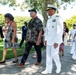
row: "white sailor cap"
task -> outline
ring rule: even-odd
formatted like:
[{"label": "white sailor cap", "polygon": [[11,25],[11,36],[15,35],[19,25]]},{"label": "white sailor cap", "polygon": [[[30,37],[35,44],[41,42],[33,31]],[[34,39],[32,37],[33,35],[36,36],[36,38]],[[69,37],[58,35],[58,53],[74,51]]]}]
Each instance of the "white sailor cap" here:
[{"label": "white sailor cap", "polygon": [[57,7],[52,5],[48,4],[46,11],[50,10],[51,9],[57,10]]}]

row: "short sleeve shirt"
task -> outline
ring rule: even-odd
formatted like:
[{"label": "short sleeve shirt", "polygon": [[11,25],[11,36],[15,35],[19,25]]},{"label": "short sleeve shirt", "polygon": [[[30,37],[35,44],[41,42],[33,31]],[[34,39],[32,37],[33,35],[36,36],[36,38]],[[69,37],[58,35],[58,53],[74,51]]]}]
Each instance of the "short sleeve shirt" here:
[{"label": "short sleeve shirt", "polygon": [[76,29],[72,29],[70,32],[70,34],[72,35],[72,39],[73,38],[76,32]]},{"label": "short sleeve shirt", "polygon": [[31,19],[28,24],[28,29],[26,39],[29,41],[27,42],[31,42],[36,43],[36,42],[38,38],[39,32],[44,29],[43,28],[42,22],[37,16],[35,19]]}]

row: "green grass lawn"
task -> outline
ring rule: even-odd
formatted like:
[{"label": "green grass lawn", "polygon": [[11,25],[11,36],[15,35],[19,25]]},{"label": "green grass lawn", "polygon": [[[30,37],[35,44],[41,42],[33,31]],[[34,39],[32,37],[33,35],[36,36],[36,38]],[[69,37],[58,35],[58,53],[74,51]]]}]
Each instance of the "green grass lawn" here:
[{"label": "green grass lawn", "polygon": [[[17,49],[18,56],[22,56],[24,52],[25,44],[26,43],[24,43],[21,48],[17,48],[16,51]],[[6,51],[8,51],[7,54],[6,59],[14,58],[14,56],[11,48],[10,48]],[[2,58],[3,52],[4,42],[2,41],[0,41],[0,61]],[[32,48],[30,52],[30,53],[34,52],[34,48]],[[41,48],[44,50],[45,48],[46,47]]]}]

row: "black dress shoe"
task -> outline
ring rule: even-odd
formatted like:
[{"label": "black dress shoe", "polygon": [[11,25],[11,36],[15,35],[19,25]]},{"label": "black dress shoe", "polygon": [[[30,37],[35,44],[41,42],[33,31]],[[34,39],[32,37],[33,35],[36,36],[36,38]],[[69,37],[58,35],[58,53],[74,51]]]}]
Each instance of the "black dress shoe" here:
[{"label": "black dress shoe", "polygon": [[18,58],[17,60],[12,62],[13,63],[18,63]]},{"label": "black dress shoe", "polygon": [[35,65],[38,66],[42,63],[40,62],[36,62]]},{"label": "black dress shoe", "polygon": [[2,64],[6,62],[7,61],[0,61],[0,64]]},{"label": "black dress shoe", "polygon": [[64,56],[64,54],[61,55]]}]

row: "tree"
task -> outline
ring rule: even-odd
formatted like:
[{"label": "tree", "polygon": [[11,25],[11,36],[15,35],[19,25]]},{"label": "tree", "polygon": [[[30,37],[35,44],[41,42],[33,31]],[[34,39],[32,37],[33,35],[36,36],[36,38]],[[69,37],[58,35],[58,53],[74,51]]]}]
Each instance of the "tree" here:
[{"label": "tree", "polygon": [[42,15],[44,19],[44,23],[45,25],[47,20],[47,16],[46,9],[48,4],[50,4],[54,5],[58,8],[60,8],[61,5],[63,5],[63,9],[67,9],[66,8],[69,3],[70,5],[72,1],[73,2],[76,0],[24,0],[23,4],[24,2],[24,6],[26,2],[29,6],[30,7],[37,9]]},{"label": "tree", "polygon": [[0,0],[0,4],[4,5],[9,4],[9,6],[17,5],[16,4],[16,0]]},{"label": "tree", "polygon": [[17,24],[17,26],[20,30],[24,24],[23,24],[26,20],[27,24],[30,19],[30,17],[22,16],[15,16],[15,21]]},{"label": "tree", "polygon": [[0,14],[0,25],[2,25],[3,26],[5,21],[4,20],[4,15]]},{"label": "tree", "polygon": [[70,4],[72,4],[70,3],[76,1],[74,0],[23,0],[22,4],[19,3],[19,4],[15,1],[17,0],[0,0],[1,5],[2,4],[6,4],[9,3],[9,6],[15,6],[15,7],[19,6],[21,10],[23,10],[28,7],[31,7],[37,9],[42,15],[44,19],[44,23],[45,25],[47,20],[47,16],[46,9],[48,4],[51,4],[57,6],[59,9],[62,4],[63,6],[63,8],[66,9],[67,5]]},{"label": "tree", "polygon": [[65,20],[66,24],[67,22],[67,27],[70,29],[72,29],[72,25],[75,23],[76,25],[76,15],[73,16],[69,19]]}]

